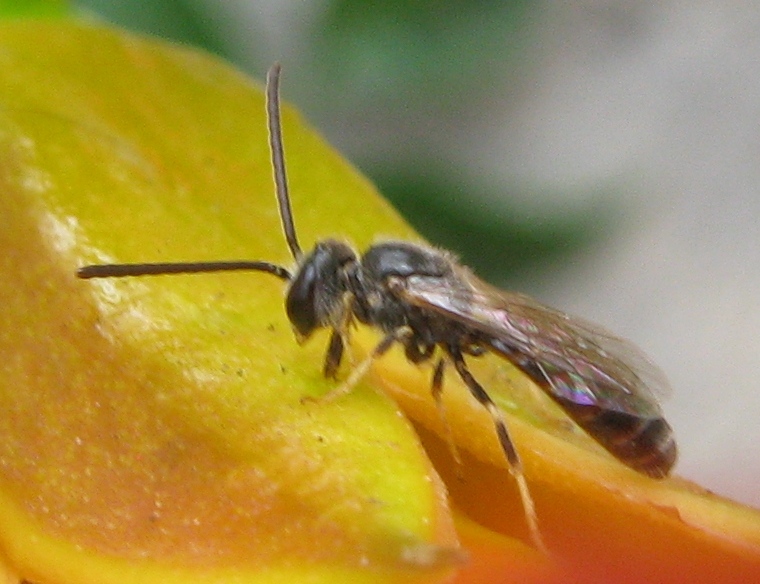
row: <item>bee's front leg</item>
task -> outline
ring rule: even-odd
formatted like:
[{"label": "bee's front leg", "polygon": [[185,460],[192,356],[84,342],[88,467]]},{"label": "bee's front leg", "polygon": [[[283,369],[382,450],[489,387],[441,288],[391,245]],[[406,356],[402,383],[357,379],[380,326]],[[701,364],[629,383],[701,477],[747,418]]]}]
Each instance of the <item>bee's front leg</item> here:
[{"label": "bee's front leg", "polygon": [[344,352],[344,346],[343,334],[336,329],[333,329],[331,335],[328,347],[325,356],[325,360],[323,369],[323,373],[326,378],[332,379],[336,379],[338,369],[342,360]]}]

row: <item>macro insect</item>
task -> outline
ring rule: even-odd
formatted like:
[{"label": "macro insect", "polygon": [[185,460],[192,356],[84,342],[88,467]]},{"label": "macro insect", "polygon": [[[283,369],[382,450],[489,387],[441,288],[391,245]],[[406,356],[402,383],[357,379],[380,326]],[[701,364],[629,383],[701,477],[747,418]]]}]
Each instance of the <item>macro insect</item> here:
[{"label": "macro insect", "polygon": [[663,416],[655,395],[669,386],[664,374],[634,345],[596,326],[543,305],[526,296],[497,289],[481,281],[447,253],[427,246],[403,241],[389,241],[373,245],[361,256],[344,242],[332,238],[317,242],[310,254],[304,254],[297,240],[286,177],[279,104],[279,64],[274,64],[267,75],[267,112],[275,189],[285,239],[297,266],[293,271],[268,261],[239,261],[89,265],[78,269],[77,276],[84,279],[244,270],[267,272],[287,282],[285,309],[298,339],[304,341],[320,328],[332,329],[322,371],[326,377],[335,377],[349,339],[349,328],[357,322],[379,329],[384,336],[367,357],[352,373],[337,393],[350,389],[374,361],[398,343],[411,363],[433,362],[432,393],[439,407],[445,369],[452,366],[472,395],[491,415],[501,447],[518,486],[530,532],[537,547],[543,548],[534,505],[503,415],[484,388],[469,371],[466,358],[492,353],[508,360],[528,376],[567,413],[570,418],[623,464],[654,478],[666,477],[676,460],[676,446],[672,430]]}]

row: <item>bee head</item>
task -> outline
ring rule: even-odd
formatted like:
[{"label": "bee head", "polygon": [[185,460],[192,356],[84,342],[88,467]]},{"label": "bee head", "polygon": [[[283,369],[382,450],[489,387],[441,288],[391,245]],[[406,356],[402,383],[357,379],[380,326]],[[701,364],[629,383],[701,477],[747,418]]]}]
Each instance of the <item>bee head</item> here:
[{"label": "bee head", "polygon": [[349,272],[356,269],[358,262],[356,253],[346,244],[333,240],[325,240],[317,244],[312,252],[302,260],[288,288],[286,299],[286,312],[293,326],[299,341],[304,341],[318,328],[329,326],[339,326],[343,321],[347,307],[345,293],[349,290],[348,277]]}]

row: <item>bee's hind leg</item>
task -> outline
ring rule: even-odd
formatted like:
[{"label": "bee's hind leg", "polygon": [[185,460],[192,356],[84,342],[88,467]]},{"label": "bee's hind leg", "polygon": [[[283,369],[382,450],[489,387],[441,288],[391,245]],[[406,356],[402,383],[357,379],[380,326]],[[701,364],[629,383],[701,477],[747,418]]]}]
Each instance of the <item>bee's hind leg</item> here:
[{"label": "bee's hind leg", "polygon": [[521,461],[508,432],[507,426],[502,413],[484,389],[473,376],[468,369],[460,348],[455,345],[447,345],[445,349],[452,361],[459,375],[473,396],[490,414],[494,424],[500,444],[508,463],[510,470],[516,481],[520,495],[530,534],[536,548],[543,552],[548,552],[540,532],[533,499],[530,493],[523,471]]}]

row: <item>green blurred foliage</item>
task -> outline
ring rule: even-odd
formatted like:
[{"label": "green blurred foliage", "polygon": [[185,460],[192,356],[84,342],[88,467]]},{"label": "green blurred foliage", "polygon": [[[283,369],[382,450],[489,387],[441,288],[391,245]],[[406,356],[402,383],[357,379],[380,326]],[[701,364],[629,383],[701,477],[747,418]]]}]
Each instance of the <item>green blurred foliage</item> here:
[{"label": "green blurred foliage", "polygon": [[480,275],[495,282],[516,284],[543,266],[549,267],[559,261],[571,260],[573,256],[609,234],[617,219],[613,208],[602,199],[596,204],[561,214],[529,214],[515,205],[508,205],[495,209],[486,203],[489,197],[485,190],[504,192],[505,185],[489,185],[485,182],[474,184],[457,179],[454,173],[429,165],[421,173],[419,169],[407,172],[397,167],[385,173],[381,171],[373,177],[383,193],[412,225],[430,241],[452,251]]},{"label": "green blurred foliage", "polygon": [[86,12],[130,30],[158,36],[167,39],[200,47],[217,54],[223,55],[220,37],[223,33],[194,8],[193,3],[179,0],[74,0],[74,5]]},{"label": "green blurred foliage", "polygon": [[68,14],[70,9],[70,2],[63,0],[0,0],[0,16],[7,18],[24,17],[47,17],[64,16]]},{"label": "green blurred foliage", "polygon": [[380,94],[400,100],[409,108],[430,108],[431,104],[457,107],[460,96],[472,90],[476,83],[482,92],[493,76],[473,77],[473,67],[484,70],[492,68],[502,71],[515,65],[520,53],[520,30],[530,12],[531,1],[517,0],[501,2],[462,2],[458,0],[384,0],[377,2],[356,3],[349,0],[335,0],[329,3],[314,32],[313,44],[317,57],[312,66],[330,74],[331,83],[352,83],[355,91],[376,96]]}]

